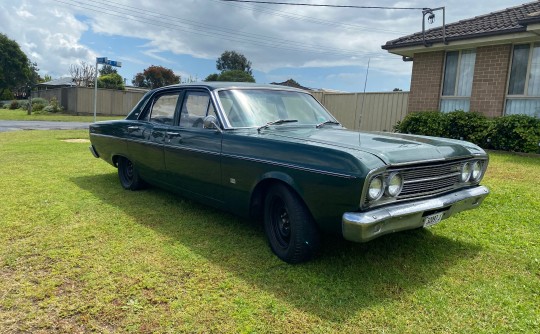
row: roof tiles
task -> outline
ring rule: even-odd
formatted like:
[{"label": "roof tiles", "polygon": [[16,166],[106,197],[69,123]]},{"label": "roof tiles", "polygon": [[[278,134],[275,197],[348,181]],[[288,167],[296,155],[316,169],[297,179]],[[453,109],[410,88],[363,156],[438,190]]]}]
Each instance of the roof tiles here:
[{"label": "roof tiles", "polygon": [[[447,41],[460,40],[492,35],[499,35],[524,31],[527,29],[527,24],[536,23],[540,23],[540,0],[532,2],[464,20],[449,24],[446,24],[446,37]],[[420,45],[424,44],[422,32],[411,34],[388,42],[381,47],[388,50],[402,47]],[[426,30],[426,43],[442,42],[443,32],[442,27]]]}]

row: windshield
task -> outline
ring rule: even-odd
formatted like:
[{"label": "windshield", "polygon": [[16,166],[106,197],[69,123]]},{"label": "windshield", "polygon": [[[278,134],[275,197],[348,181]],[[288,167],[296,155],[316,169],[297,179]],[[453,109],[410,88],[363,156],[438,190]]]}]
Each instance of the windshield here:
[{"label": "windshield", "polygon": [[311,95],[299,92],[258,89],[236,89],[219,91],[219,96],[222,107],[229,122],[232,127],[259,127],[271,122],[278,120],[295,120],[293,124],[310,125],[316,125],[325,121],[334,119]]}]

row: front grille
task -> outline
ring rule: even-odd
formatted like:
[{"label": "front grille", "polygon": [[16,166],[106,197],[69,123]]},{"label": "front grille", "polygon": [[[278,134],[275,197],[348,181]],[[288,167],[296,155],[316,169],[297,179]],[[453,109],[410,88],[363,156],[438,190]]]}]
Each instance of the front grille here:
[{"label": "front grille", "polygon": [[472,183],[464,183],[460,182],[460,175],[463,164],[471,159],[446,162],[435,163],[428,165],[425,164],[421,165],[398,167],[391,167],[381,173],[385,178],[392,173],[398,172],[402,175],[404,182],[402,190],[396,198],[383,198],[371,204],[364,196],[364,205],[368,207],[378,206],[397,202],[434,196],[472,185]]},{"label": "front grille", "polygon": [[420,197],[445,192],[454,189],[459,183],[459,178],[462,162],[453,162],[440,165],[414,168],[399,170],[404,180],[404,185],[402,190],[397,199],[406,199],[414,197]]}]

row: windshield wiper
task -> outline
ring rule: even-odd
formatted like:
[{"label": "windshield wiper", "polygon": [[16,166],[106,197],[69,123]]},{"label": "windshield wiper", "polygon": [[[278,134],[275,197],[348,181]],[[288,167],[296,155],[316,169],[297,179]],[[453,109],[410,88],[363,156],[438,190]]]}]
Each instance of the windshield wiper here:
[{"label": "windshield wiper", "polygon": [[271,125],[278,125],[286,123],[298,122],[298,120],[292,119],[277,119],[279,120],[272,121],[265,124],[257,128],[257,131],[260,132],[260,130],[267,128]]},{"label": "windshield wiper", "polygon": [[333,120],[327,120],[325,121],[320,123],[316,125],[316,128],[319,128],[327,124],[329,124],[342,125],[338,122]]}]

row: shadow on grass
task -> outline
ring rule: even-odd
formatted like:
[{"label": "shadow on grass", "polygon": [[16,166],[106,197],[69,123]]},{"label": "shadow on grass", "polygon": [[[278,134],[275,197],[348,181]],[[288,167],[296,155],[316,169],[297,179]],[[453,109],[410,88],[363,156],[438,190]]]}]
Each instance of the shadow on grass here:
[{"label": "shadow on grass", "polygon": [[108,174],[75,178],[71,180],[81,188],[92,193],[105,204],[118,207],[140,224],[151,228],[166,236],[174,244],[180,244],[238,277],[300,309],[331,321],[344,321],[361,309],[400,298],[416,289],[424,287],[442,275],[460,259],[474,257],[479,247],[436,235],[427,230],[417,230],[386,236],[365,244],[350,243],[335,237],[325,238],[320,256],[311,262],[299,265],[289,265],[280,261],[271,252],[267,244],[261,227],[246,220],[184,199],[174,194],[155,188],[140,192],[131,192],[122,190],[115,174]]}]

